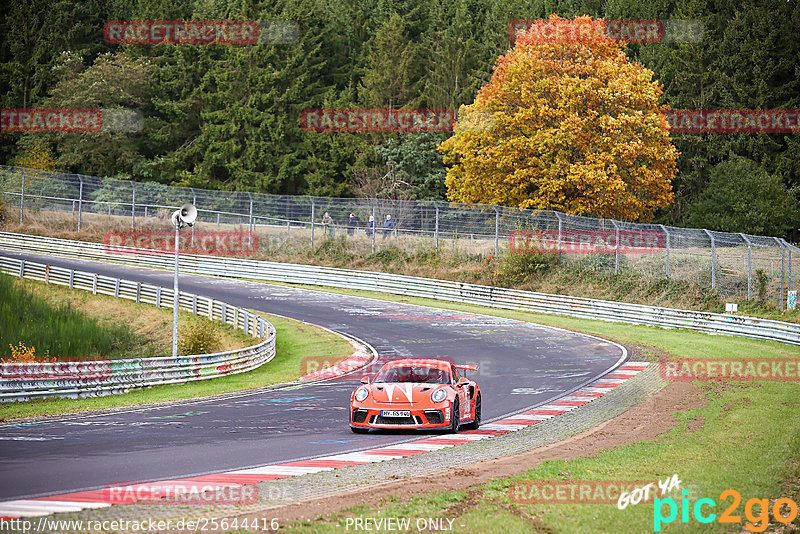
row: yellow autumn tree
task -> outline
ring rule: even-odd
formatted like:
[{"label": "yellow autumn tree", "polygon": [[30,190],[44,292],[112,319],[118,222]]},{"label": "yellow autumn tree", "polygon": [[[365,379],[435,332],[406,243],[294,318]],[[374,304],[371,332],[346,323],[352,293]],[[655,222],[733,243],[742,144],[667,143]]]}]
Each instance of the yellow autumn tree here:
[{"label": "yellow autumn tree", "polygon": [[50,171],[54,170],[56,165],[56,161],[49,147],[41,143],[36,143],[23,151],[16,159],[13,163],[18,166],[31,169]]},{"label": "yellow autumn tree", "polygon": [[576,25],[580,30],[560,33],[561,39],[547,39],[535,28],[520,34],[513,49],[498,59],[491,81],[480,90],[473,104],[461,107],[453,135],[439,146],[448,167],[446,184],[451,201],[495,204],[538,209],[551,209],[573,214],[650,221],[657,210],[672,201],[671,181],[677,171],[676,161],[679,154],[670,141],[664,107],[658,104],[661,88],[652,78],[654,72],[628,60],[622,43],[606,37],[602,21],[584,17],[567,21],[554,15],[548,21],[554,25]]}]

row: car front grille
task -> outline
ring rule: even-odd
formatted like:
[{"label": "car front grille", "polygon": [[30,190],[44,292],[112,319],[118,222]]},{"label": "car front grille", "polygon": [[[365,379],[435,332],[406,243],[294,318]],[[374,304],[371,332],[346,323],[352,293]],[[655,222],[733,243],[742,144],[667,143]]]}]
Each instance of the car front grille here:
[{"label": "car front grille", "polygon": [[368,415],[368,411],[361,409],[353,410],[352,418],[353,422],[358,423],[363,423],[366,419]]},{"label": "car front grille", "polygon": [[423,423],[422,419],[418,416],[404,417],[384,417],[379,415],[375,415],[370,423],[380,425],[382,424],[387,425],[417,425]]},{"label": "car front grille", "polygon": [[427,420],[429,424],[443,424],[444,420],[443,414],[441,410],[426,410],[424,413]]}]

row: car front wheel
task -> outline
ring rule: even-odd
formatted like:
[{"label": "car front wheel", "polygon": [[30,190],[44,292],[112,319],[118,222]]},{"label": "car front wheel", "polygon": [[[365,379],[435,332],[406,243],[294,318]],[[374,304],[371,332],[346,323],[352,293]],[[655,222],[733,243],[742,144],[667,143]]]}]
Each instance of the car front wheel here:
[{"label": "car front wheel", "polygon": [[460,426],[460,421],[459,402],[457,397],[452,404],[451,413],[451,423],[450,432],[454,433],[458,433]]},{"label": "car front wheel", "polygon": [[480,392],[476,398],[475,402],[474,415],[474,421],[466,426],[470,429],[476,429],[480,426],[481,420],[481,409],[482,411],[481,402],[481,397]]}]

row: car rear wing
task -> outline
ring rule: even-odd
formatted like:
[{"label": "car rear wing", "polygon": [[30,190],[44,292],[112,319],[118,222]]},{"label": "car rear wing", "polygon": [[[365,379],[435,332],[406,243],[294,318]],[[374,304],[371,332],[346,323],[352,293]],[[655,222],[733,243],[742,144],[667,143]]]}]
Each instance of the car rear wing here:
[{"label": "car rear wing", "polygon": [[455,369],[467,371],[477,371],[478,369],[478,365],[476,364],[454,364],[453,366]]}]

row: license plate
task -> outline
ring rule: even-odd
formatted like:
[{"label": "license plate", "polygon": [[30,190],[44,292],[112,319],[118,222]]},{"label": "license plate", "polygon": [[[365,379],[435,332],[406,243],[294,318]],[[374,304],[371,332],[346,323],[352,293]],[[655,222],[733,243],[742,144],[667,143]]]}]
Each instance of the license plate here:
[{"label": "license plate", "polygon": [[381,410],[381,417],[410,417],[410,411],[387,410]]}]

